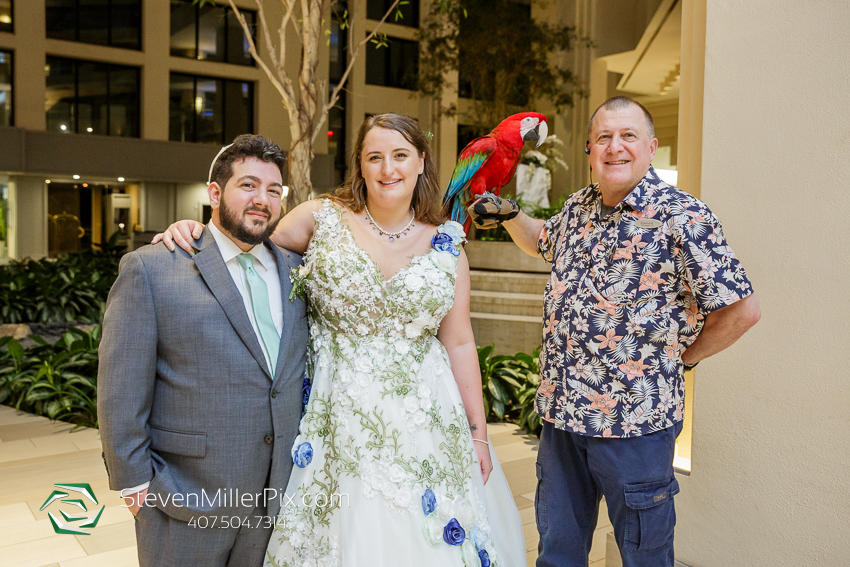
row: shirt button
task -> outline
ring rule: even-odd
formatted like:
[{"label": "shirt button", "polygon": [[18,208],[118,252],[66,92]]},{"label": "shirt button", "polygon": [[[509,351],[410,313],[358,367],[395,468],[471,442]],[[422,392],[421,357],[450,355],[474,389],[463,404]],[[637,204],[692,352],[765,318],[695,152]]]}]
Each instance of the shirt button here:
[{"label": "shirt button", "polygon": [[266,435],[264,438],[265,443],[270,444],[272,443],[273,439],[272,435]]},{"label": "shirt button", "polygon": [[277,392],[273,390],[271,394],[272,399],[277,397]]}]

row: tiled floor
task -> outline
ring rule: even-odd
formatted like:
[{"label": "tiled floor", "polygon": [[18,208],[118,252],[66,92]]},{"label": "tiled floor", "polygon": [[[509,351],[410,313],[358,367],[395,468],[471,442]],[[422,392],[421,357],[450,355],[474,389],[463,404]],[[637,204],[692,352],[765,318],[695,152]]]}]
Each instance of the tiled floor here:
[{"label": "tiled floor", "polygon": [[[99,437],[97,430],[83,429],[72,433],[69,425],[16,411],[0,405],[0,556],[3,567],[137,567],[133,517],[122,505],[117,492],[109,491],[102,461]],[[513,424],[488,424],[488,430],[510,485],[524,525],[528,564],[534,566],[538,539],[534,517],[535,467],[537,439],[525,435]],[[56,483],[89,483],[99,502],[106,507],[95,529],[88,536],[55,534],[46,511],[38,511]],[[606,511],[602,510],[590,557],[590,567],[603,567],[605,563],[606,537],[611,530]]]},{"label": "tiled floor", "polygon": [[[538,535],[535,522],[534,503],[536,484],[535,465],[539,440],[535,437],[526,435],[515,425],[506,423],[502,424],[490,423],[488,427],[488,432],[508,481],[521,516],[525,533],[528,566],[533,567],[537,556]],[[591,567],[605,567],[607,535],[613,532],[603,500],[599,513],[599,523],[594,534],[592,549],[589,558]]]}]

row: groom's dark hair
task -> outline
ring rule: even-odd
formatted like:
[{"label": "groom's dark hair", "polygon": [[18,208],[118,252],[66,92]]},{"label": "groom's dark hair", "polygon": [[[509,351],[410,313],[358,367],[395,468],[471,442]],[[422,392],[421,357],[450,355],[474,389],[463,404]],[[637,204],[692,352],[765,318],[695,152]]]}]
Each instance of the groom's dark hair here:
[{"label": "groom's dark hair", "polygon": [[282,178],[284,178],[284,168],[286,160],[286,156],[282,149],[274,142],[259,135],[243,134],[235,138],[231,146],[226,149],[219,157],[213,166],[210,181],[215,182],[223,189],[233,174],[233,163],[249,157],[253,157],[266,162],[273,163],[279,168]]}]

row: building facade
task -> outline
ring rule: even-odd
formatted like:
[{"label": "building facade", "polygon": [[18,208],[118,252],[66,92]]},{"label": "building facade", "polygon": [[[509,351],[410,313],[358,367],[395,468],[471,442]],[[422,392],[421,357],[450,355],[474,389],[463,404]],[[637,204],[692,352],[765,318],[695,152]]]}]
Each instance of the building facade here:
[{"label": "building facade", "polygon": [[[0,261],[53,255],[103,241],[119,229],[125,242],[141,242],[179,217],[204,219],[208,165],[220,147],[242,132],[262,134],[287,147],[286,115],[273,87],[250,57],[242,30],[225,2],[200,8],[188,0],[6,0],[0,3],[0,206],[3,212],[0,234]],[[330,187],[326,141],[317,146],[317,187]],[[250,23],[256,18],[249,2],[241,2]]]},{"label": "building facade", "polygon": [[[240,133],[251,132],[270,137],[287,150],[289,142],[288,118],[275,88],[251,58],[241,27],[225,1],[198,7],[189,0],[0,0],[0,194],[4,230],[0,232],[0,261],[53,255],[103,241],[121,227],[124,241],[140,243],[178,218],[205,219],[207,166],[219,147]],[[447,185],[457,155],[460,126],[457,118],[434,119],[434,101],[418,96],[415,87],[419,48],[418,27],[430,4],[424,0],[402,5],[403,18],[390,18],[381,28],[388,42],[385,47],[366,46],[356,61],[342,98],[327,119],[327,136],[321,134],[314,144],[313,184],[317,194],[329,190],[344,180],[349,150],[361,122],[367,116],[383,112],[399,112],[415,117],[435,135],[434,144],[443,183]],[[364,34],[375,29],[392,1],[368,0],[347,28],[328,15],[328,42],[320,48],[320,75],[329,79],[329,89],[337,85],[345,69],[347,33]],[[566,21],[571,13],[558,3],[529,7],[530,17]],[[550,115],[550,132],[569,139],[569,119],[546,108],[535,108]],[[287,69],[296,77],[301,44],[289,33]],[[250,23],[257,27],[256,4],[250,0],[236,0]],[[266,3],[266,16],[273,30],[282,16],[280,4]],[[256,38],[261,56],[268,61],[264,38]],[[454,99],[462,113],[467,102],[451,92]],[[567,188],[573,180],[555,180]]]}]

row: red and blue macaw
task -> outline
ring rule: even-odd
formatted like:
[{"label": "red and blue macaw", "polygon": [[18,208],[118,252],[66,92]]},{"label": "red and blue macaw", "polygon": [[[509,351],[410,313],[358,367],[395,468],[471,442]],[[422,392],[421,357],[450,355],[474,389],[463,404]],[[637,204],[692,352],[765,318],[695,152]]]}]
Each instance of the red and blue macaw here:
[{"label": "red and blue macaw", "polygon": [[544,142],[548,133],[547,119],[543,114],[532,112],[514,114],[504,120],[486,136],[477,138],[468,144],[460,154],[443,201],[443,215],[463,225],[464,229],[468,234],[471,222],[466,209],[477,197],[488,191],[499,196],[500,189],[512,179],[520,160],[520,155],[524,142],[537,140],[537,147]]}]

